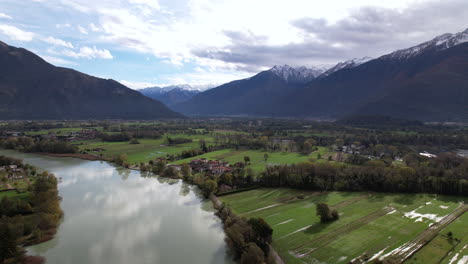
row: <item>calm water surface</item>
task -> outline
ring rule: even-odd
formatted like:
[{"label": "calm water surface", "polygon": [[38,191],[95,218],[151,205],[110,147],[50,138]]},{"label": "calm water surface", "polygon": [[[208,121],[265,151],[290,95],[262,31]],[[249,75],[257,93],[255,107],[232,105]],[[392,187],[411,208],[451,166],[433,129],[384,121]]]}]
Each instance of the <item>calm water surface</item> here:
[{"label": "calm water surface", "polygon": [[225,250],[224,235],[220,221],[213,213],[211,202],[203,201],[196,188],[175,180],[170,180],[116,167],[106,162],[81,160],[70,158],[57,158],[31,154],[27,154],[6,150],[0,150],[0,154],[19,158],[41,169],[47,170],[62,178],[59,187],[60,196],[64,198],[61,203],[65,215],[54,240],[27,248],[29,254],[45,256],[48,263],[132,264],[198,263],[202,264],[217,263],[233,263],[226,257]]}]

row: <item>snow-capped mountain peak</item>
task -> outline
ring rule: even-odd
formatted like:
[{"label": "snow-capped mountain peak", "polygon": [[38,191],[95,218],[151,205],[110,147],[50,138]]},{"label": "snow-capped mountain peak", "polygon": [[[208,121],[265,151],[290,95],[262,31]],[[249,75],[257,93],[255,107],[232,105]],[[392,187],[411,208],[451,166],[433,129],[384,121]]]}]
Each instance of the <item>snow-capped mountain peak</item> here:
[{"label": "snow-capped mountain peak", "polygon": [[362,58],[355,58],[342,62],[337,63],[337,64],[326,71],[321,75],[323,76],[327,76],[331,74],[340,70],[348,68],[352,68],[356,67],[373,59],[374,58],[366,56]]},{"label": "snow-capped mountain peak", "polygon": [[285,64],[283,65],[276,65],[269,70],[279,77],[288,82],[295,82],[304,83],[312,80],[322,74],[326,70],[319,67],[307,67],[305,66],[293,67],[289,65]]},{"label": "snow-capped mountain peak", "polygon": [[453,33],[447,33],[440,35],[429,41],[425,42],[413,47],[396,51],[388,55],[384,56],[385,57],[395,59],[406,59],[415,56],[424,52],[425,51],[434,49],[438,51],[447,49],[455,46],[460,44],[468,42],[468,28],[465,31],[457,33],[451,34]]}]

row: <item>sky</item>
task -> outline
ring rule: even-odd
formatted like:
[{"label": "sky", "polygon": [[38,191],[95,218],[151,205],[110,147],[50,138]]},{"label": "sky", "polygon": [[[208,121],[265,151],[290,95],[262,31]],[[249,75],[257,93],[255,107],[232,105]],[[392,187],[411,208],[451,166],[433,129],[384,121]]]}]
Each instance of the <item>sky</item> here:
[{"label": "sky", "polygon": [[10,45],[28,49],[54,65],[72,68],[91,75],[117,80],[135,90],[146,87],[180,84],[191,84],[198,89],[252,76],[258,72],[280,64],[316,66],[332,65],[345,60],[367,56],[376,57],[421,43],[444,33],[455,33],[468,29],[468,1],[464,0],[319,0],[112,0],[0,0],[0,40]]}]

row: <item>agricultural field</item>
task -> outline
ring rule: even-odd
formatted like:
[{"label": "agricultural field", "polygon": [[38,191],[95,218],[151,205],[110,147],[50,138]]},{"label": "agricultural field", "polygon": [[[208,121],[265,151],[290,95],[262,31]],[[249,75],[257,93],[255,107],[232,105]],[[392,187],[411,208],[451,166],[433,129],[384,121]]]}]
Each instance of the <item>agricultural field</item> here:
[{"label": "agricultural field", "polygon": [[[258,173],[263,171],[267,165],[290,164],[304,162],[312,158],[316,158],[319,153],[323,156],[328,152],[328,148],[323,147],[319,147],[319,150],[313,152],[309,155],[305,155],[300,153],[290,152],[266,152],[258,150],[243,150],[227,149],[211,152],[191,158],[176,161],[174,164],[190,163],[189,162],[194,159],[203,158],[214,160],[223,160],[229,162],[230,164],[234,164],[238,162],[244,162],[244,157],[247,156],[250,158],[250,163],[247,167],[252,169],[254,172]],[[269,154],[268,157],[265,161],[265,153]]]},{"label": "agricultural field", "polygon": [[[218,197],[237,214],[246,217],[263,217],[273,229],[273,246],[286,263],[347,263],[353,260],[357,263],[366,263],[382,257],[392,258],[400,262],[409,257],[411,252],[418,252],[405,263],[440,263],[428,261],[437,258],[448,264],[447,258],[456,256],[451,251],[458,253],[457,257],[461,258],[462,254],[466,254],[466,237],[468,233],[466,226],[467,206],[461,203],[467,197],[456,197],[420,194],[382,194],[362,192],[314,192],[286,189],[276,189],[262,188]],[[340,220],[326,224],[320,223],[315,206],[316,202],[325,202],[333,209],[337,209],[340,215]],[[454,238],[460,239],[449,246],[445,244],[436,252],[425,247],[438,247],[438,243],[443,243],[449,230],[453,233]],[[424,247],[425,241],[436,237]]]},{"label": "agricultural field", "polygon": [[102,131],[102,127],[76,127],[68,128],[69,127],[65,128],[45,129],[37,131],[31,131],[24,133],[29,136],[38,135],[46,135],[52,133],[59,135],[64,135],[71,132],[78,132],[83,130],[94,129],[99,130],[97,131]]},{"label": "agricultural field", "polygon": [[[90,153],[101,155],[104,157],[110,157],[117,156],[121,154],[126,154],[128,157],[128,162],[132,164],[138,164],[141,162],[147,162],[159,157],[166,157],[166,155],[173,155],[178,154],[185,150],[191,150],[189,149],[199,148],[199,140],[204,138],[208,145],[213,141],[211,137],[203,135],[169,135],[173,138],[191,138],[193,141],[189,143],[180,144],[173,146],[168,146],[165,137],[158,139],[139,139],[140,144],[132,144],[128,141],[122,142],[103,142],[99,140],[80,141],[76,142],[78,144],[80,150],[84,150]],[[103,149],[103,151],[96,152],[92,149]]]}]

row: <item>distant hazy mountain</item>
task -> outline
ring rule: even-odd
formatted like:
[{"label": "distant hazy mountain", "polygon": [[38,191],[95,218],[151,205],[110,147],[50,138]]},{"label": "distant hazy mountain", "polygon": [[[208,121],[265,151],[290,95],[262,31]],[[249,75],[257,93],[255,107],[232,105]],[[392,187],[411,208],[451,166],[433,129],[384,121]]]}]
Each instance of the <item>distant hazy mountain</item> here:
[{"label": "distant hazy mountain", "polygon": [[146,96],[160,101],[170,107],[176,104],[184,102],[190,100],[192,97],[201,92],[193,87],[189,85],[171,85],[173,86],[159,87],[151,87],[139,90],[142,94]]},{"label": "distant hazy mountain", "polygon": [[0,41],[0,119],[129,119],[144,119],[177,118],[183,116],[174,112],[159,102],[144,96],[137,92],[113,80],[102,79],[87,75],[71,69],[56,67],[48,63],[38,56],[25,49],[13,47]]},{"label": "distant hazy mountain", "polygon": [[414,47],[394,52],[376,59],[365,58],[352,60],[338,64],[320,74],[300,74],[296,68],[281,66],[276,66],[251,78],[232,82],[194,96],[191,100],[176,105],[175,109],[187,114],[204,115],[241,115],[291,117],[302,117],[322,119],[334,119],[352,115],[376,115],[427,121],[468,121],[468,29],[456,34],[444,34]]}]

